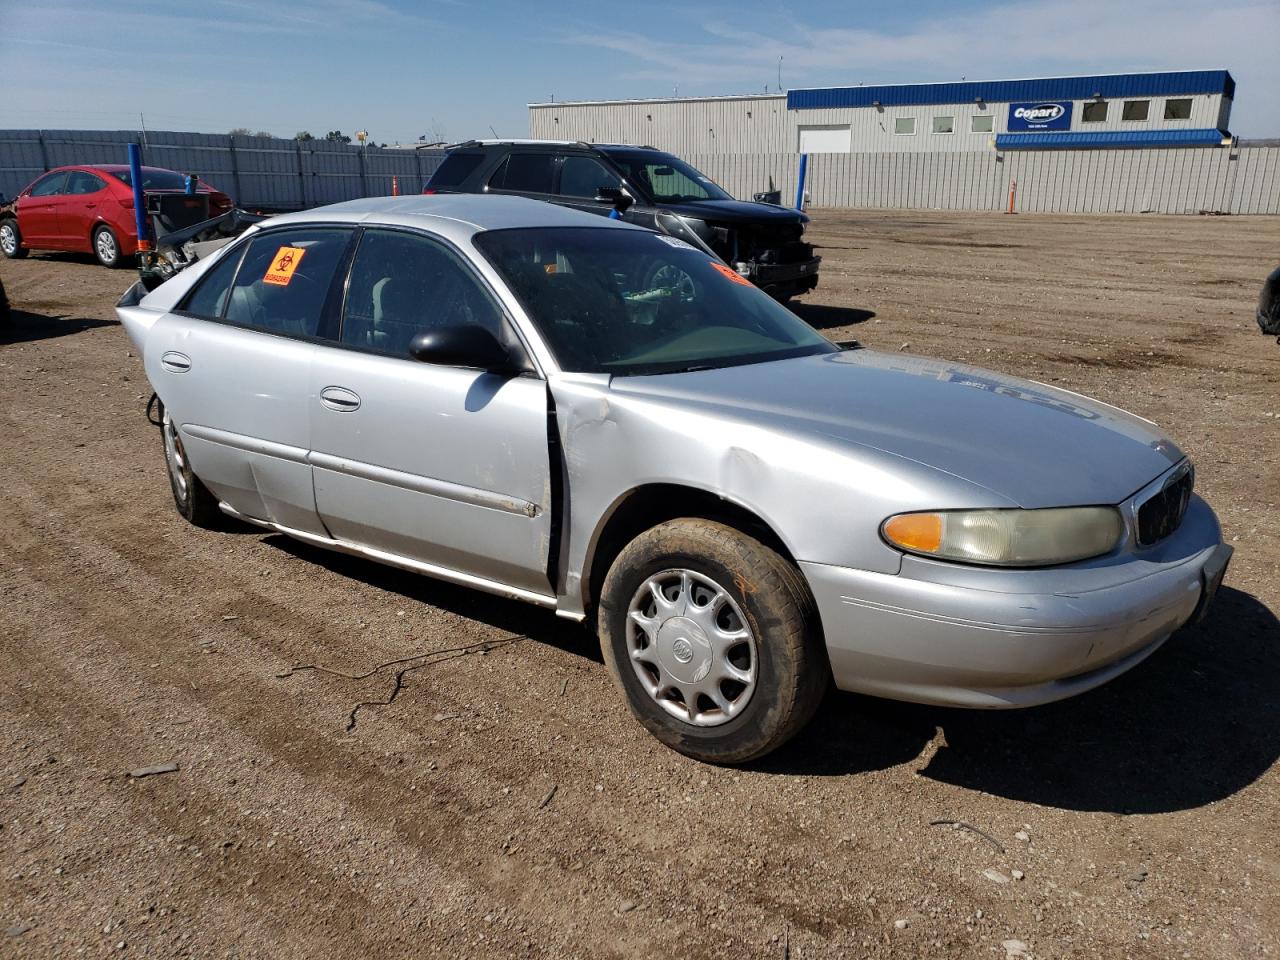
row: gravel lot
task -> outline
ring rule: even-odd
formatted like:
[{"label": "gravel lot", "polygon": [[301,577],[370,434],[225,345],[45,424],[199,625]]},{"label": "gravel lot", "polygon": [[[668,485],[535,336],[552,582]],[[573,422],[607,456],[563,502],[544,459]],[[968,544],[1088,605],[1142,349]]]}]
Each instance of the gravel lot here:
[{"label": "gravel lot", "polygon": [[[17,311],[0,349],[0,956],[528,957],[1262,957],[1280,954],[1280,532],[1280,349],[1252,320],[1257,288],[1280,254],[1280,219],[1085,217],[817,211],[812,233],[824,257],[821,288],[797,310],[834,338],[856,336],[872,347],[964,360],[1085,392],[1162,423],[1197,460],[1200,491],[1216,506],[1237,553],[1209,622],[1182,632],[1140,668],[1095,693],[1035,711],[979,714],[835,695],[797,742],[749,770],[707,768],[663,749],[632,721],[586,632],[543,612],[252,531],[204,533],[185,525],[173,510],[156,433],[142,416],[150,388],[110,307],[133,278],[67,254],[0,262],[0,274]],[[357,675],[386,660],[522,636],[487,652],[413,660],[393,704],[354,706],[390,696],[393,669],[357,680],[286,668],[314,662]],[[129,771],[172,760],[179,771],[134,779]],[[985,833],[933,824],[959,820]]]}]

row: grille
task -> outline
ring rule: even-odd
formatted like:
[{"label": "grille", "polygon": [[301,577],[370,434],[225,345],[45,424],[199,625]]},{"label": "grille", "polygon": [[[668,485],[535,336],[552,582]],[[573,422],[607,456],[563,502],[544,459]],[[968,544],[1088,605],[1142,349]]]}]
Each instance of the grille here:
[{"label": "grille", "polygon": [[1183,519],[1189,503],[1194,483],[1194,470],[1188,466],[1170,477],[1161,490],[1143,503],[1137,511],[1138,540],[1141,545],[1148,546],[1159,542],[1177,530]]}]

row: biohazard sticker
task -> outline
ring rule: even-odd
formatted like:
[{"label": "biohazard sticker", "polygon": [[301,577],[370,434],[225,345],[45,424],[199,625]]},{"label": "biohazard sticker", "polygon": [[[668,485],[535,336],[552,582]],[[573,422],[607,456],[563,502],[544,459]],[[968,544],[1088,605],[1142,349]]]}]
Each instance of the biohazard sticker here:
[{"label": "biohazard sticker", "polygon": [[306,251],[301,247],[281,246],[274,255],[262,279],[266,283],[283,286],[288,286]]},{"label": "biohazard sticker", "polygon": [[748,287],[752,286],[751,281],[741,275],[732,269],[720,263],[711,262],[710,266],[734,282]]}]

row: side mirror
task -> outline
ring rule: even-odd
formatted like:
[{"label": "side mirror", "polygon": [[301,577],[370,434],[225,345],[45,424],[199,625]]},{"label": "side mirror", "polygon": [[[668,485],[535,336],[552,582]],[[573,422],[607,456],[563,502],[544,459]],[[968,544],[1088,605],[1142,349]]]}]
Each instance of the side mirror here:
[{"label": "side mirror", "polygon": [[432,364],[471,367],[495,373],[517,373],[525,368],[489,330],[475,325],[454,325],[423,332],[414,336],[409,345],[408,352],[413,359]]},{"label": "side mirror", "polygon": [[619,214],[625,213],[634,203],[634,198],[620,188],[608,187],[599,187],[594,198],[597,202],[610,203]]}]

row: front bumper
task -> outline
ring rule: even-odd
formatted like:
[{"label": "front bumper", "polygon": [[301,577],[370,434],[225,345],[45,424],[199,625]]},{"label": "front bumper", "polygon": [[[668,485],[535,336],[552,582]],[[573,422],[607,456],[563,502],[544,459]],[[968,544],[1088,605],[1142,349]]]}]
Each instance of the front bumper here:
[{"label": "front bumper", "polygon": [[836,684],[841,689],[924,703],[983,708],[1026,707],[1062,699],[1095,688],[1140,663],[1185,623],[1202,615],[1225,570],[1233,549],[1223,543],[1212,509],[1195,497],[1180,530],[1158,547],[1101,562],[1035,570],[980,569],[907,557],[898,576],[819,564],[800,563],[818,604]]},{"label": "front bumper", "polygon": [[821,257],[814,257],[806,260],[790,263],[770,264],[753,261],[744,261],[734,266],[755,284],[769,292],[799,293],[814,289],[817,285]]}]

